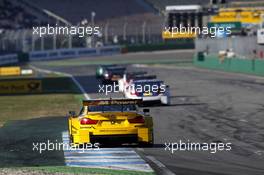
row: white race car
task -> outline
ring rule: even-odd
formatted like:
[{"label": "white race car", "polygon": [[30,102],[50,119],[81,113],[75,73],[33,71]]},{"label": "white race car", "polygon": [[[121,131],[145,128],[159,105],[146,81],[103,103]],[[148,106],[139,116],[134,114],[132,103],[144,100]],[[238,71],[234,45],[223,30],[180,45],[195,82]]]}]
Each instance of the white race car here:
[{"label": "white race car", "polygon": [[134,80],[124,87],[124,91],[123,92],[126,98],[131,99],[142,99],[144,103],[145,102],[158,102],[165,105],[170,105],[170,95],[169,86],[165,85],[163,81],[154,79],[148,79],[144,80]]},{"label": "white race car", "polygon": [[131,73],[127,73],[123,74],[123,77],[122,78],[118,80],[119,91],[121,92],[125,92],[124,91],[129,84],[130,84],[134,81],[137,80],[141,80],[154,79],[157,77],[154,75],[144,75],[148,73],[146,72],[133,72]]}]

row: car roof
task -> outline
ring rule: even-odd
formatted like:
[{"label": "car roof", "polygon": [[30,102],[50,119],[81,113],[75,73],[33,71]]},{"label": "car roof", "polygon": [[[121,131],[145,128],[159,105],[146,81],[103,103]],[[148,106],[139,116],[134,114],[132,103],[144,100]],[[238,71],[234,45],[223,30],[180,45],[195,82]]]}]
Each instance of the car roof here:
[{"label": "car roof", "polygon": [[111,70],[120,69],[124,69],[125,71],[126,68],[122,66],[115,66],[113,67],[106,67],[107,70]]},{"label": "car roof", "polygon": [[157,76],[155,75],[138,75],[140,76],[135,76],[130,79],[134,79],[135,81],[138,80],[151,80],[152,78],[152,80],[157,78]]},{"label": "car roof", "polygon": [[163,81],[159,80],[154,79],[156,80],[150,79],[152,80],[147,79],[149,80],[137,80],[133,82],[136,83],[142,83],[147,82],[145,83],[150,82],[154,82],[152,83],[156,82],[159,83],[163,83]]},{"label": "car roof", "polygon": [[126,72],[126,75],[133,76],[140,76],[141,75],[142,76],[148,73],[145,71],[138,71],[136,72]]},{"label": "car roof", "polygon": [[114,64],[109,64],[111,65],[106,64],[104,65],[100,65],[100,67],[105,67],[103,68],[108,67],[115,67],[119,65]]}]

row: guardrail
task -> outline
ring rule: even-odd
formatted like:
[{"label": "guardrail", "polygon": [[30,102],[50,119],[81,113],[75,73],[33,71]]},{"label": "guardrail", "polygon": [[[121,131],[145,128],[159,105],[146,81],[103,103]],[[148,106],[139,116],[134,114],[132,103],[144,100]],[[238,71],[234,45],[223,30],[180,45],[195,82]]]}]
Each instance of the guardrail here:
[{"label": "guardrail", "polygon": [[6,55],[0,56],[0,65],[4,65],[18,63],[18,58],[17,54],[10,54]]},{"label": "guardrail", "polygon": [[32,61],[51,60],[57,59],[72,58],[86,56],[90,56],[109,55],[114,54],[121,53],[121,46],[105,46],[107,47],[93,48],[80,48],[66,49],[50,50],[42,51],[38,51],[30,52],[29,55],[29,60]]}]

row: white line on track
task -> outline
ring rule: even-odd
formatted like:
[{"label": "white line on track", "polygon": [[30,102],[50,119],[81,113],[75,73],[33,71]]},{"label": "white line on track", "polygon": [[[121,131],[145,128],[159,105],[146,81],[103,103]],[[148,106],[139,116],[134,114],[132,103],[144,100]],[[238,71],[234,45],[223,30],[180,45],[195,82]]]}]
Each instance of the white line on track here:
[{"label": "white line on track", "polygon": [[[153,163],[162,171],[162,175],[177,175],[171,171],[162,163],[155,158],[156,157],[150,156],[144,156]],[[142,148],[137,148],[138,151],[143,152],[144,152],[144,149]]]},{"label": "white line on track", "polygon": [[[147,172],[153,172],[153,169],[135,152],[133,148],[103,148],[97,149],[83,150],[80,148],[76,150],[76,148],[73,148],[68,150],[64,150],[64,154],[65,162],[67,166],[85,167],[94,168],[106,168],[122,170],[129,170]],[[65,137],[69,133],[66,131],[62,133],[63,144],[69,144],[69,140]],[[70,148],[70,146],[66,147]]]},{"label": "white line on track", "polygon": [[155,164],[162,170],[163,170],[162,174],[167,175],[177,175],[171,171],[163,164],[154,157],[152,156],[146,156],[146,158],[153,162]]}]

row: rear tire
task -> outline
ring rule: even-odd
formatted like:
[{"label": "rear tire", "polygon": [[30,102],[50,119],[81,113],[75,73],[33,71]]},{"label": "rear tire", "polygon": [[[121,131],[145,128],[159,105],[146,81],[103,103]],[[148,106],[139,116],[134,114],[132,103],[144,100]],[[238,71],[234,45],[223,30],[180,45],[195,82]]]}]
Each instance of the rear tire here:
[{"label": "rear tire", "polygon": [[152,131],[152,138],[151,142],[141,142],[137,143],[139,144],[139,147],[143,147],[148,148],[154,147],[154,135]]},{"label": "rear tire", "polygon": [[71,134],[69,137],[69,143],[72,144],[73,142],[73,136]]}]

